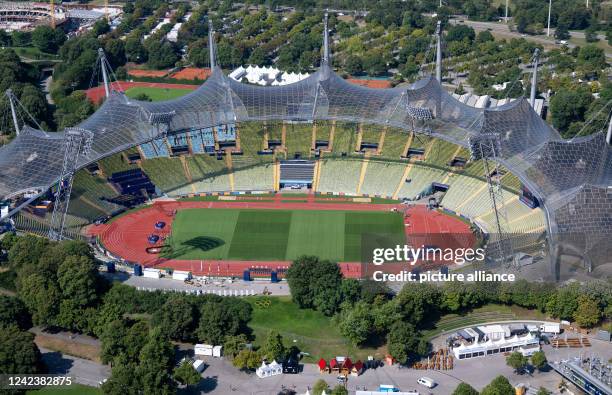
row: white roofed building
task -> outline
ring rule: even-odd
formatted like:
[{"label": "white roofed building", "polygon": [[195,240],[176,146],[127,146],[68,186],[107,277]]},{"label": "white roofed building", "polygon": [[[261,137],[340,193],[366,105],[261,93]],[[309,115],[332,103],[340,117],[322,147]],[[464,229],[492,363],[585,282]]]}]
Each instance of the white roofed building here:
[{"label": "white roofed building", "polygon": [[456,359],[461,360],[508,352],[518,351],[527,357],[540,349],[539,342],[539,338],[530,333],[523,336],[516,335],[507,339],[503,337],[497,340],[490,339],[482,342],[477,341],[471,344],[461,343],[458,347],[453,347],[452,351]]},{"label": "white roofed building", "polygon": [[255,84],[265,86],[277,86],[286,85],[298,82],[308,77],[309,74],[296,73],[290,72],[283,72],[276,68],[271,66],[263,67],[250,65],[246,67],[241,66],[232,71],[229,75],[230,78],[239,81],[246,79],[251,84]]}]

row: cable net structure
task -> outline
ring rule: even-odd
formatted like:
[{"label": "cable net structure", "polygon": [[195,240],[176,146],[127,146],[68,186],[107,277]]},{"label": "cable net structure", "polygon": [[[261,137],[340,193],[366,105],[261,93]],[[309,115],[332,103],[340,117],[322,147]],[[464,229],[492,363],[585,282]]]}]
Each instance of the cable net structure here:
[{"label": "cable net structure", "polygon": [[[76,126],[93,134],[90,151],[78,159],[78,169],[111,155],[175,132],[227,124],[254,121],[341,121],[389,126],[416,133],[423,133],[468,148],[470,140],[485,135],[498,135],[501,150],[495,159],[506,167],[539,199],[545,212],[549,247],[553,258],[566,254],[575,254],[584,258],[590,269],[604,264],[612,252],[609,236],[612,230],[612,149],[606,142],[603,132],[579,139],[566,140],[535,113],[525,98],[491,109],[476,108],[463,104],[446,92],[435,78],[427,77],[408,86],[388,89],[372,89],[349,83],[336,74],[325,60],[319,70],[303,80],[289,85],[266,87],[245,84],[226,77],[219,67],[214,67],[210,78],[195,91],[177,99],[161,102],[144,102],[131,99],[119,92],[113,92],[92,116]],[[62,178],[62,162],[66,145],[64,132],[52,133],[25,127],[11,143],[0,148],[0,199],[12,198],[26,191],[46,191]]]}]

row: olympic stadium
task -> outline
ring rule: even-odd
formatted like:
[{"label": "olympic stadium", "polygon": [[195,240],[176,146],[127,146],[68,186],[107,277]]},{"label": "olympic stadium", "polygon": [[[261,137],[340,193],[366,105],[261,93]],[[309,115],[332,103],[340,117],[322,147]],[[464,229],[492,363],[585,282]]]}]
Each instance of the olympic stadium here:
[{"label": "olympic stadium", "polygon": [[[388,234],[452,234],[458,244],[481,238],[487,248],[490,267],[514,265],[527,255],[548,279],[561,280],[577,274],[608,277],[612,268],[612,242],[612,152],[604,132],[567,141],[535,113],[524,97],[494,108],[482,109],[463,104],[443,89],[438,78],[427,77],[405,87],[374,89],[348,83],[332,70],[326,29],[321,67],[307,78],[289,85],[266,87],[245,84],[228,78],[215,63],[215,50],[211,51],[212,76],[195,91],[177,99],[161,102],[141,102],[108,88],[106,100],[92,116],[77,126],[56,134],[25,126],[11,143],[0,148],[0,198],[6,202],[5,214],[17,229],[55,238],[89,238],[108,254],[129,262],[162,267],[175,257],[177,268],[228,275],[246,269],[282,269],[294,257],[328,241],[329,248],[315,251],[347,265],[342,270],[349,273],[360,243],[350,240],[370,231]],[[209,208],[232,211],[222,215],[193,212]],[[334,225],[343,235],[339,240],[330,239]],[[301,210],[314,210],[306,219],[298,219]],[[221,228],[230,222],[233,227],[226,235]],[[191,239],[200,242],[189,250],[186,246]],[[342,212],[340,223],[328,220]],[[282,244],[281,254],[270,252]],[[287,189],[301,192],[281,195]],[[332,251],[338,243],[345,249]],[[206,222],[205,231],[196,229]],[[399,212],[403,217],[387,217]]]}]

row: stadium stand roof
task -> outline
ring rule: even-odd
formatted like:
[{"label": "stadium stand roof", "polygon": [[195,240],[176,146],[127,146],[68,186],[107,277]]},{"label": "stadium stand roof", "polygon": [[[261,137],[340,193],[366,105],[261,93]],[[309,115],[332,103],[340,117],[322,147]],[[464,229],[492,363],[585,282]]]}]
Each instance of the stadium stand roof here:
[{"label": "stadium stand roof", "polygon": [[[374,89],[352,84],[338,76],[324,59],[319,70],[303,80],[287,85],[266,87],[241,83],[225,76],[220,68],[214,67],[210,78],[196,90],[179,98],[162,102],[143,102],[131,99],[119,92],[114,92],[93,115],[77,126],[94,134],[93,144],[89,155],[78,160],[80,167],[126,149],[149,141],[170,132],[248,121],[287,120],[299,121],[332,120],[385,125],[427,134],[466,147],[472,138],[484,135],[498,135],[501,143],[501,154],[497,159],[515,174],[543,204],[548,224],[549,237],[567,241],[589,257],[610,256],[611,243],[604,238],[612,232],[612,149],[606,142],[603,132],[584,138],[565,140],[536,113],[524,97],[493,108],[477,108],[463,103],[445,91],[435,78],[427,77],[405,87]],[[0,148],[0,200],[31,189],[46,190],[61,177],[65,133],[47,133],[27,127],[11,143]],[[434,118],[414,116],[419,113],[430,113]]]}]

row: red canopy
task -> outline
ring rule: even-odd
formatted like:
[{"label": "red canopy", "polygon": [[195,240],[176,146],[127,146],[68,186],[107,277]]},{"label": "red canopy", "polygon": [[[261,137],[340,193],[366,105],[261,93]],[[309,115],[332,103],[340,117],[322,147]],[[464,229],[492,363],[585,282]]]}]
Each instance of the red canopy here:
[{"label": "red canopy", "polygon": [[319,368],[322,370],[326,368],[327,366],[327,362],[322,358],[321,358],[318,363]]},{"label": "red canopy", "polygon": [[361,371],[363,368],[363,364],[361,360],[358,360],[354,365],[354,367],[357,371]]},{"label": "red canopy", "polygon": [[350,369],[351,369],[353,365],[351,359],[347,357],[344,362],[343,364],[343,368]]},{"label": "red canopy", "polygon": [[336,359],[334,358],[330,360],[329,366],[332,368],[338,367],[337,366],[338,364]]}]

